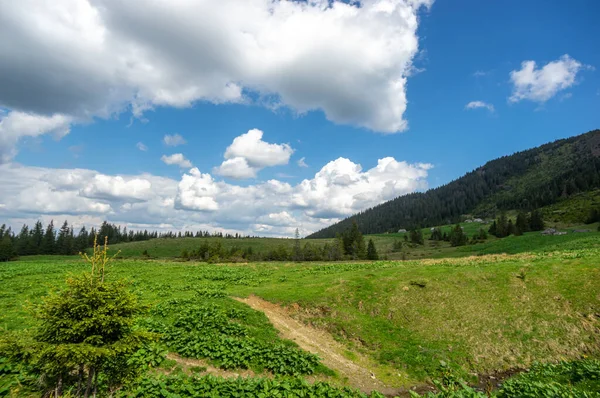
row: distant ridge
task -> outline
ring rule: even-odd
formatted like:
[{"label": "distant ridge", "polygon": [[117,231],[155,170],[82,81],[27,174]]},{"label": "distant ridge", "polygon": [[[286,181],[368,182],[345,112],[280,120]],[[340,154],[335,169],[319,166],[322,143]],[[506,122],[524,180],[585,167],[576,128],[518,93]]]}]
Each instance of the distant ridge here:
[{"label": "distant ridge", "polygon": [[330,238],[348,228],[355,220],[363,234],[394,232],[401,228],[426,227],[456,222],[460,220],[461,215],[468,214],[481,217],[493,216],[497,211],[517,209],[529,210],[552,204],[560,199],[571,195],[600,187],[600,130],[594,130],[587,133],[566,139],[558,140],[544,145],[490,161],[484,165],[445,185],[422,193],[414,193],[402,196],[356,214],[308,236],[308,238]]}]

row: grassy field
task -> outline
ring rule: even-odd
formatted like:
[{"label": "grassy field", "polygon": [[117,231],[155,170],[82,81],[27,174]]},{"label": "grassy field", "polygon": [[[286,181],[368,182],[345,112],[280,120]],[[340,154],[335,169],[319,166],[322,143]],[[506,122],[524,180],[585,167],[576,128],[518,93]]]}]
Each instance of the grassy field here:
[{"label": "grassy field", "polygon": [[[545,236],[537,232],[526,233],[522,236],[512,236],[501,240],[490,235],[486,241],[478,244],[461,247],[451,247],[450,243],[442,241],[430,241],[431,228],[423,228],[424,245],[408,245],[404,243],[405,233],[368,235],[364,239],[373,239],[380,256],[391,260],[460,257],[488,254],[514,254],[528,252],[542,252],[548,250],[556,250],[563,247],[572,249],[576,248],[597,247],[600,240],[600,233],[597,232],[598,223],[589,225],[565,224],[555,225],[561,230],[568,232],[565,236]],[[265,238],[225,239],[219,238],[180,238],[176,239],[154,239],[147,241],[126,243],[114,245],[111,249],[121,251],[120,256],[124,258],[143,258],[143,253],[147,252],[151,258],[178,258],[184,250],[189,252],[196,249],[204,242],[211,244],[219,241],[224,248],[230,249],[236,247],[243,250],[249,247],[256,253],[264,253],[282,246],[291,251],[294,244],[294,239]],[[468,236],[476,234],[480,228],[488,229],[490,225],[475,223],[462,223],[461,225]],[[318,246],[332,243],[332,239],[302,239],[301,245],[308,243]],[[393,248],[396,241],[403,243],[402,250],[393,252]],[[592,231],[588,233],[573,233],[573,229],[586,229]],[[440,226],[443,232],[449,233],[453,226]]]},{"label": "grassy field", "polygon": [[593,190],[595,191],[584,192],[573,195],[567,199],[558,202],[552,205],[542,208],[543,215],[546,220],[551,223],[559,223],[573,224],[585,222],[589,214],[591,209],[600,209],[600,190]]},{"label": "grassy field", "polygon": [[[513,255],[495,255],[453,259],[306,264],[282,263],[260,263],[233,265],[219,265],[161,260],[124,259],[116,262],[111,270],[112,277],[125,277],[134,281],[134,287],[144,300],[157,308],[150,316],[150,324],[168,328],[172,325],[173,317],[190,311],[190,304],[216,306],[230,315],[232,309],[246,314],[240,324],[247,329],[247,336],[259,342],[277,341],[274,330],[262,315],[227,297],[256,295],[271,302],[286,306],[293,317],[331,334],[346,347],[346,357],[352,360],[359,354],[370,358],[374,375],[388,385],[398,387],[425,382],[436,375],[442,360],[464,376],[530,367],[534,361],[550,362],[600,354],[600,273],[598,236],[590,233],[585,242],[564,237],[536,253]],[[6,331],[19,331],[32,325],[24,306],[29,302],[38,302],[47,291],[62,286],[66,275],[82,271],[87,267],[74,257],[29,257],[0,266],[0,278],[3,288],[0,294],[0,324]],[[264,370],[264,364],[257,358],[249,360],[250,368],[257,372]],[[314,370],[326,377],[335,379],[323,366]],[[215,356],[208,363],[217,366],[223,363],[223,357]],[[280,342],[285,347],[295,347],[292,342]],[[172,343],[179,351],[186,348]]]},{"label": "grassy field", "polygon": [[[251,238],[233,239],[215,238],[212,237],[208,238],[188,238],[166,239],[160,238],[147,241],[134,242],[117,244],[110,247],[115,251],[121,251],[121,256],[126,258],[131,257],[141,257],[146,250],[150,257],[165,258],[170,258],[179,257],[184,250],[190,251],[196,249],[204,242],[211,244],[218,242],[221,243],[224,248],[229,249],[235,247],[243,250],[249,247],[256,253],[264,253],[282,246],[291,251],[294,244],[294,239],[270,238]],[[326,240],[306,240],[321,245],[332,240],[324,239]]]}]

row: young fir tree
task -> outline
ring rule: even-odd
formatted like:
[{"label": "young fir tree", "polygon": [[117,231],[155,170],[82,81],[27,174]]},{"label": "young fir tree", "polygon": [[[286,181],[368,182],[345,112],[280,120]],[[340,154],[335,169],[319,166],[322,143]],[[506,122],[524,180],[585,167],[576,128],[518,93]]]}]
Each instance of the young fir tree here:
[{"label": "young fir tree", "polygon": [[367,259],[372,260],[378,260],[379,258],[375,245],[372,239],[369,239],[368,243],[367,252],[366,257],[367,255]]},{"label": "young fir tree", "polygon": [[134,321],[146,308],[139,303],[138,296],[130,291],[130,283],[122,280],[111,281],[106,278],[107,268],[112,258],[108,256],[107,239],[103,247],[95,244],[91,257],[87,255],[83,257],[91,266],[90,272],[68,278],[65,290],[47,295],[41,304],[33,308],[34,317],[40,322],[28,352],[32,353],[30,366],[39,373],[44,384],[45,395],[60,396],[63,391],[70,391],[71,396],[83,397],[96,396],[99,388],[105,388],[104,395],[110,395],[116,391],[123,382],[134,378],[139,371],[131,360],[135,352],[150,339],[151,335],[134,328]]},{"label": "young fir tree", "polygon": [[450,236],[450,243],[452,247],[462,246],[466,245],[468,239],[466,235],[460,225],[457,224],[452,230]]}]

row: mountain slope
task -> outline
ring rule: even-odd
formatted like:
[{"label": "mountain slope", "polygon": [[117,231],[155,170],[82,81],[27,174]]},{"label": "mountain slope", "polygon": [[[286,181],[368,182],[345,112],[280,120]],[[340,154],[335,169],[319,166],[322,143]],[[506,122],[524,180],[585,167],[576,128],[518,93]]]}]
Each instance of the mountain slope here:
[{"label": "mountain slope", "polygon": [[578,136],[560,140],[531,149],[493,160],[452,182],[424,193],[415,193],[399,197],[352,216],[340,222],[312,234],[307,238],[330,238],[348,228],[353,221],[357,222],[361,231],[366,234],[382,233],[415,226],[426,227],[457,222],[463,214],[473,214],[477,216],[492,216],[499,210],[521,209],[528,210],[552,204],[561,199],[577,193],[600,187],[600,130],[595,130]]}]

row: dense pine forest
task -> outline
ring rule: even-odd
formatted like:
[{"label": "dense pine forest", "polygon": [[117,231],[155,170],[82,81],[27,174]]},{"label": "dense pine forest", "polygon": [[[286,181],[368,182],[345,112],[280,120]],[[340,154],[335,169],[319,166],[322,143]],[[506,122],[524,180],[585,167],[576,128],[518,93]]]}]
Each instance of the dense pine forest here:
[{"label": "dense pine forest", "polygon": [[425,192],[406,195],[361,212],[311,235],[307,238],[330,238],[349,228],[355,220],[361,232],[367,234],[394,232],[401,228],[428,227],[458,222],[462,215],[469,214],[480,217],[494,217],[498,211],[513,210],[530,211],[556,202],[561,199],[577,193],[600,187],[600,130],[594,130],[585,134],[549,143],[536,148],[495,159],[457,179],[445,185]]},{"label": "dense pine forest", "polygon": [[78,232],[65,221],[60,229],[56,228],[52,220],[45,228],[41,221],[37,221],[34,226],[23,225],[21,231],[17,233],[3,223],[0,227],[0,261],[5,261],[19,256],[30,255],[73,255],[92,247],[97,235],[102,242],[106,237],[110,245],[121,243],[145,241],[157,238],[169,239],[191,237],[214,237],[232,239],[249,238],[249,236],[226,234],[221,232],[197,231],[174,232],[170,231],[162,232],[143,230],[134,231],[105,221],[98,229],[93,227],[88,231],[85,226],[81,227]]}]

